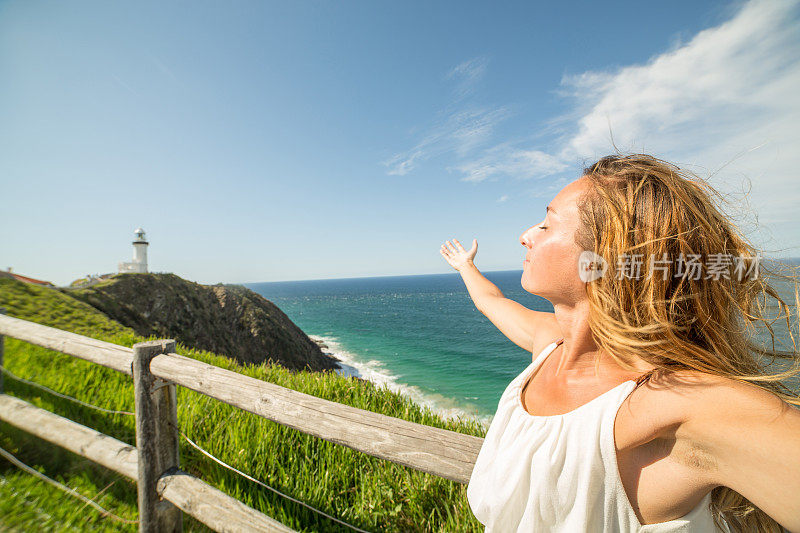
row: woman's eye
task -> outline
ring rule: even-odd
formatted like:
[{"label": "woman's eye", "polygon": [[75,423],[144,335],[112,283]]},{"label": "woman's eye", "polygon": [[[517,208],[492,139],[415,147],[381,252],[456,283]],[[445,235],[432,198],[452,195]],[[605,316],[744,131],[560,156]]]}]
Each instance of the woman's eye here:
[{"label": "woman's eye", "polygon": [[544,229],[542,230],[546,229],[546,226],[539,226],[539,229]]}]

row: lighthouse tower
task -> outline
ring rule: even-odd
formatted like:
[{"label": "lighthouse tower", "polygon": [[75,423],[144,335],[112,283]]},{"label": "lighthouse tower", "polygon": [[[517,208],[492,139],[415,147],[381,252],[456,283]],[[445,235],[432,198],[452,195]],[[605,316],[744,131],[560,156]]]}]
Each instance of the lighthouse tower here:
[{"label": "lighthouse tower", "polygon": [[149,244],[145,236],[145,232],[141,227],[134,230],[135,238],[132,244],[134,246],[132,262],[123,262],[119,263],[119,272],[122,273],[130,272],[143,273],[147,273],[147,248]]}]

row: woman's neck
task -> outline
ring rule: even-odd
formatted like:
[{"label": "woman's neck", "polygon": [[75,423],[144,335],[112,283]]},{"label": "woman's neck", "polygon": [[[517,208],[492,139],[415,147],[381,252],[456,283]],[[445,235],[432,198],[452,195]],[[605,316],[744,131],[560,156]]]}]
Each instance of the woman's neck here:
[{"label": "woman's neck", "polygon": [[[589,306],[588,301],[584,300],[575,304],[566,304],[562,303],[554,304],[554,311],[556,320],[560,328],[563,341],[557,349],[561,351],[553,375],[566,381],[574,379],[584,379],[590,376],[602,379],[630,378],[649,370],[654,367],[641,359],[631,363],[638,371],[630,371],[621,367],[614,358],[607,353],[599,349],[593,338],[588,319],[589,315]],[[597,372],[595,369],[598,357]]]}]

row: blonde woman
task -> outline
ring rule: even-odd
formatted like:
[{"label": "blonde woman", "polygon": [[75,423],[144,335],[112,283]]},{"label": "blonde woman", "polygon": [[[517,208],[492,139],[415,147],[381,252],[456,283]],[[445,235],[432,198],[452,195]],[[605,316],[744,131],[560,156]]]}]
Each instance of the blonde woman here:
[{"label": "blonde woman", "polygon": [[[554,313],[534,311],[508,299],[475,268],[476,239],[467,251],[456,239],[443,245],[440,253],[461,275],[474,304],[513,342],[533,354],[533,362],[505,389],[480,451],[466,492],[475,516],[492,532],[645,531],[649,532],[782,531],[800,532],[800,409],[800,397],[780,382],[800,374],[800,356],[797,351],[766,350],[752,340],[752,322],[768,322],[763,297],[773,298],[788,318],[790,309],[770,285],[757,253],[713,201],[716,191],[704,181],[650,155],[607,156],[584,170],[583,176],[564,187],[549,204],[543,221],[525,230],[519,239],[525,250],[521,287],[552,302]],[[788,359],[784,372],[765,373],[764,356]]]}]

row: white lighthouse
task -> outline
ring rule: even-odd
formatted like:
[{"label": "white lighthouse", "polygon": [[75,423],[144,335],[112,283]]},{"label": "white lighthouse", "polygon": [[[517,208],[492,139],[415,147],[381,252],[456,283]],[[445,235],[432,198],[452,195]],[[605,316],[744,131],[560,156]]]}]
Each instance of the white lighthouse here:
[{"label": "white lighthouse", "polygon": [[132,272],[139,273],[147,273],[147,248],[149,244],[146,239],[144,230],[140,227],[135,230],[135,238],[132,244],[134,248],[133,253],[133,262],[119,262],[119,273],[128,273]]}]

